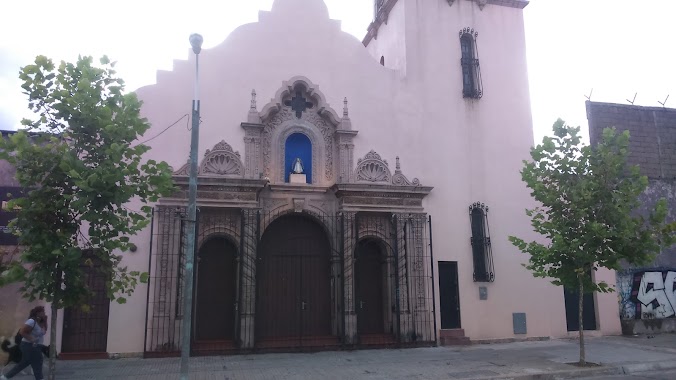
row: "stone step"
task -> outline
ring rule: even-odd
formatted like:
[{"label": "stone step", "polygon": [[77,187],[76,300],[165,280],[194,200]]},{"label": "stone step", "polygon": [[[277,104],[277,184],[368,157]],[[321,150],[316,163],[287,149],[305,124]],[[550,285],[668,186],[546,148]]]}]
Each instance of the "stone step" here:
[{"label": "stone step", "polygon": [[470,345],[472,344],[471,340],[467,337],[441,337],[440,340],[440,346],[459,346]]},{"label": "stone step", "polygon": [[472,344],[469,338],[465,336],[464,329],[445,329],[440,331],[440,346],[449,346],[468,345]]},{"label": "stone step", "polygon": [[440,335],[439,336],[443,338],[444,337],[456,337],[460,338],[465,337],[465,334],[464,329],[443,329],[439,331]]}]

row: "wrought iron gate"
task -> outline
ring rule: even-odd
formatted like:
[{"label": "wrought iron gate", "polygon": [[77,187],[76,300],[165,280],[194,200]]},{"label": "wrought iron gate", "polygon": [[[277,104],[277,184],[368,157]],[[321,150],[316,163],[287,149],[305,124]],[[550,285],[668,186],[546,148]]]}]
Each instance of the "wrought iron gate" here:
[{"label": "wrought iron gate", "polygon": [[[191,346],[194,355],[222,354],[274,349],[287,350],[311,350],[382,346],[435,345],[436,329],[430,220],[426,214],[359,213],[349,212],[330,215],[290,210],[266,213],[256,209],[231,209],[201,208],[198,215],[195,251],[198,262],[195,272],[196,279],[200,277],[199,258],[201,249],[214,249],[213,239],[225,239],[235,257],[234,277],[219,285],[228,291],[234,287],[234,305],[214,305],[213,313],[228,313],[220,319],[233,334],[224,334],[228,338],[208,341],[197,339],[193,330]],[[184,273],[185,207],[158,207],[154,212],[149,262],[149,279],[144,357],[175,356],[180,354]],[[294,232],[293,228],[314,229],[315,237]],[[196,285],[194,297],[198,305],[201,290]],[[286,318],[286,322],[273,323],[275,317]],[[200,313],[209,313],[210,309],[200,306]],[[222,302],[231,302],[232,297],[224,297]],[[289,239],[300,239],[295,244]]]}]

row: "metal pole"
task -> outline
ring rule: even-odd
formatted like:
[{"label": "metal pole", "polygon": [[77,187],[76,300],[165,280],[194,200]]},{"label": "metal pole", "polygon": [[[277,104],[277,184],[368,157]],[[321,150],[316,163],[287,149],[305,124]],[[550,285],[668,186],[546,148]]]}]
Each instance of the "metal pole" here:
[{"label": "metal pole", "polygon": [[149,249],[148,273],[147,294],[146,304],[145,321],[144,344],[143,354],[143,358],[146,358],[146,354],[148,351],[148,346],[147,342],[148,334],[148,329],[149,301],[151,286],[155,283],[151,280],[152,270],[152,257],[153,251],[154,229],[155,208],[153,208],[151,212],[150,244]]},{"label": "metal pole", "polygon": [[192,323],[192,303],[193,297],[195,238],[196,213],[197,177],[198,164],[197,159],[199,136],[200,112],[199,89],[199,56],[203,39],[201,35],[197,34],[190,35],[190,41],[196,60],[195,83],[195,96],[192,106],[192,122],[190,158],[189,193],[187,222],[188,226],[186,234],[185,255],[186,260],[185,263],[183,311],[182,327],[180,377],[181,380],[188,380],[190,350]]},{"label": "metal pole", "polygon": [[433,246],[432,221],[431,215],[428,216],[429,230],[429,246],[431,265],[432,290],[432,311],[434,319],[434,336],[435,346],[438,344],[437,339],[437,331],[436,308],[436,298],[435,289],[436,285],[434,271],[435,261],[434,263]]}]

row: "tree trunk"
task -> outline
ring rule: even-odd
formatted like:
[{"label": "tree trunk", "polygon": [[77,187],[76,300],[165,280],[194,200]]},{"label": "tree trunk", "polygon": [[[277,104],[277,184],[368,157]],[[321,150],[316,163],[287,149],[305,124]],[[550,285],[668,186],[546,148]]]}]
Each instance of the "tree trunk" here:
[{"label": "tree trunk", "polygon": [[585,357],[584,332],[583,317],[583,302],[584,292],[583,281],[583,277],[579,277],[579,315],[578,313],[579,321],[579,339],[580,349],[579,366],[585,366],[586,362]]},{"label": "tree trunk", "polygon": [[51,305],[50,340],[49,355],[48,376],[48,380],[55,380],[56,376],[56,355],[57,351],[56,346],[56,336],[58,308],[60,301],[61,282],[62,274],[61,270],[57,269],[55,275],[55,284],[53,297]]},{"label": "tree trunk", "polygon": [[57,314],[58,310],[57,305],[57,300],[55,296],[51,304],[50,341],[49,353],[48,380],[55,380],[56,360],[56,334]]}]

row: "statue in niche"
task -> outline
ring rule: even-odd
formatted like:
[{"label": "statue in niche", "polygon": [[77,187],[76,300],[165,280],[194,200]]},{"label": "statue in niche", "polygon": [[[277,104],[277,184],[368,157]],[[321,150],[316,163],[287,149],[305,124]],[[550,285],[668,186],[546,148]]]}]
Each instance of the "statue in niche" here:
[{"label": "statue in niche", "polygon": [[304,174],[304,169],[302,161],[300,158],[296,158],[292,167],[292,173],[295,174]]}]

